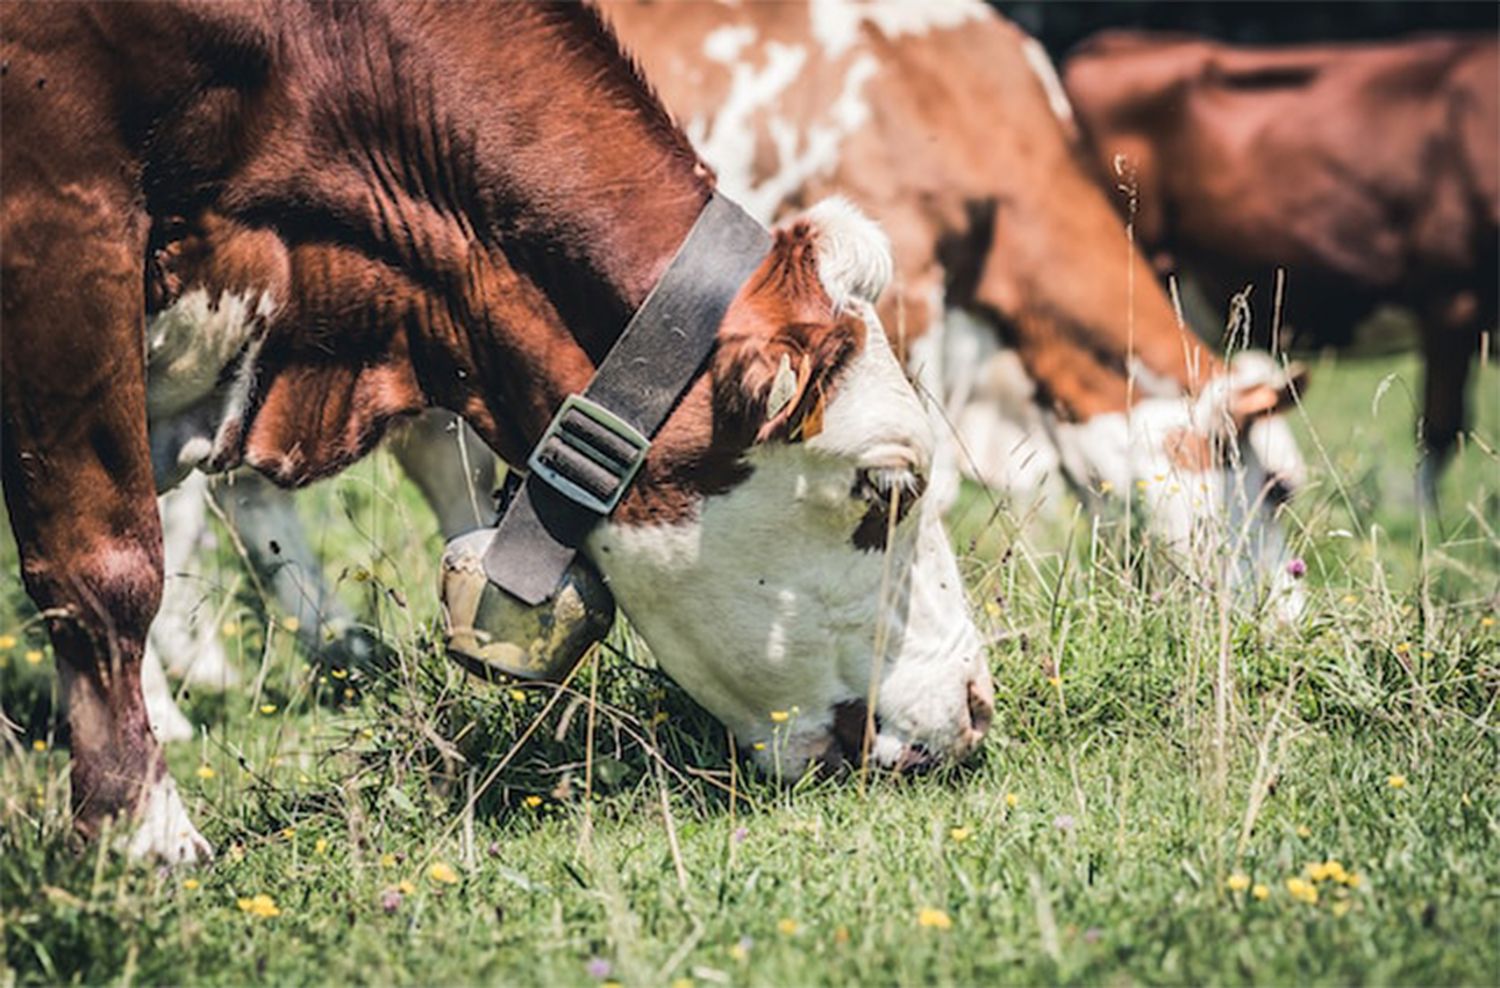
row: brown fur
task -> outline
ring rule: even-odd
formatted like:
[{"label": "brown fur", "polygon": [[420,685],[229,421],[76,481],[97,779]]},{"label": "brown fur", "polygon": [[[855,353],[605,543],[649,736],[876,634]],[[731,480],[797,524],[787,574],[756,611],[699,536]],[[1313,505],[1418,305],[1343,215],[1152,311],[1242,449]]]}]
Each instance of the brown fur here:
[{"label": "brown fur", "polygon": [[[1464,424],[1464,379],[1483,332],[1495,328],[1500,276],[1500,58],[1494,37],[1431,37],[1379,44],[1248,49],[1182,37],[1113,32],[1090,41],[1066,63],[1066,85],[1103,166],[1122,153],[1137,163],[1141,207],[1136,228],[1145,243],[1203,282],[1215,302],[1247,283],[1256,283],[1262,311],[1269,313],[1273,268],[1287,268],[1285,316],[1303,347],[1348,343],[1355,324],[1382,303],[1408,307],[1419,316],[1427,368],[1424,434],[1437,462],[1446,456]],[[1259,325],[1259,339],[1268,342],[1270,319]]]}]

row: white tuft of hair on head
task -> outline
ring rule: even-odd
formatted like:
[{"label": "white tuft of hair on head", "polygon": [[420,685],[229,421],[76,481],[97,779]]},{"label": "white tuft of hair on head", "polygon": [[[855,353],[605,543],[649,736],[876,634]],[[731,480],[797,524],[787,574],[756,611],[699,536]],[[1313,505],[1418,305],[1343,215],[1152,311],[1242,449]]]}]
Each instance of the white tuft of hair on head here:
[{"label": "white tuft of hair on head", "polygon": [[892,278],[893,268],[890,240],[880,226],[845,197],[833,196],[820,201],[800,216],[813,228],[820,279],[836,309],[842,310],[855,300],[873,304]]}]

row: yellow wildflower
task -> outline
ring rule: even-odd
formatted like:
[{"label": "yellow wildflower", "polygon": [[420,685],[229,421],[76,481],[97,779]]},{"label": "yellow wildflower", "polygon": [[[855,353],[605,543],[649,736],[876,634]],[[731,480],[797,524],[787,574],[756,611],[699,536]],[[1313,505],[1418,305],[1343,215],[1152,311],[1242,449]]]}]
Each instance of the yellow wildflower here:
[{"label": "yellow wildflower", "polygon": [[216,773],[213,768],[206,764],[202,764],[197,768],[195,773],[198,778],[202,780],[208,780],[214,778]]},{"label": "yellow wildflower", "polygon": [[764,751],[766,747],[765,742],[755,742],[752,747],[756,751]]},{"label": "yellow wildflower", "polygon": [[784,723],[789,719],[789,715],[787,711],[781,710],[772,710],[769,715],[771,720],[776,723]]},{"label": "yellow wildflower", "polygon": [[268,716],[274,714],[278,708],[275,704],[267,703],[261,705],[259,709],[260,713]]},{"label": "yellow wildflower", "polygon": [[1251,894],[1257,901],[1263,901],[1269,898],[1270,892],[1269,888],[1264,884],[1256,883],[1251,890]]},{"label": "yellow wildflower", "polygon": [[1290,895],[1296,900],[1313,906],[1318,902],[1319,894],[1315,885],[1298,877],[1287,878],[1285,884]]},{"label": "yellow wildflower", "polygon": [[27,663],[34,666],[39,664],[43,661],[44,655],[42,651],[35,649],[25,651],[24,658]]},{"label": "yellow wildflower", "polygon": [[313,850],[314,854],[321,855],[327,850],[328,844],[327,840],[320,837],[315,842]]},{"label": "yellow wildflower", "polygon": [[1339,900],[1332,905],[1331,912],[1335,918],[1340,918],[1347,914],[1353,904],[1348,900]]},{"label": "yellow wildflower", "polygon": [[1019,800],[1018,794],[1012,791],[1006,793],[1004,799],[1007,807],[1011,808],[1015,808],[1018,806]]},{"label": "yellow wildflower", "polygon": [[1299,825],[1296,829],[1297,836],[1305,839],[1311,837],[1311,829],[1305,825]]},{"label": "yellow wildflower", "polygon": [[353,700],[356,695],[355,690],[351,687],[346,687],[343,691],[343,696],[345,700]]},{"label": "yellow wildflower", "polygon": [[1136,482],[1137,488],[1141,490],[1146,490],[1149,485],[1149,481],[1145,479],[1141,479]]},{"label": "yellow wildflower", "polygon": [[1061,677],[1054,675],[1048,677],[1047,681],[1050,686],[1060,689],[1062,682]]},{"label": "yellow wildflower", "polygon": [[1358,872],[1348,874],[1343,880],[1344,884],[1350,888],[1358,888],[1362,882],[1362,877]]},{"label": "yellow wildflower", "polygon": [[1496,624],[1496,620],[1493,616],[1487,615],[1482,617],[1480,621],[1481,626],[1487,628],[1492,627]]},{"label": "yellow wildflower", "polygon": [[950,839],[956,843],[960,843],[966,840],[971,836],[971,832],[967,827],[952,827],[949,832]]},{"label": "yellow wildflower", "polygon": [[349,674],[347,669],[341,668],[334,668],[330,670],[330,674],[333,679],[340,680],[346,679]]},{"label": "yellow wildflower", "polygon": [[282,624],[285,630],[292,633],[296,633],[300,628],[300,622],[298,618],[294,616],[288,616],[283,619]]},{"label": "yellow wildflower", "polygon": [[404,895],[410,895],[416,892],[416,887],[411,881],[402,879],[397,885],[397,889]]},{"label": "yellow wildflower", "polygon": [[693,988],[693,982],[690,978],[683,977],[672,980],[671,984],[671,988]]},{"label": "yellow wildflower", "polygon": [[523,801],[524,805],[531,809],[535,809],[541,806],[543,802],[542,797],[533,794],[525,797]]},{"label": "yellow wildflower", "polygon": [[946,912],[933,908],[923,908],[918,913],[917,922],[919,927],[942,930],[952,929],[952,920]]},{"label": "yellow wildflower", "polygon": [[455,870],[448,864],[444,862],[435,862],[429,868],[427,873],[429,878],[438,883],[451,885],[459,882],[459,877]]},{"label": "yellow wildflower", "polygon": [[749,954],[748,948],[742,940],[730,946],[728,953],[731,958],[740,963],[744,963],[748,960]]},{"label": "yellow wildflower", "polygon": [[1389,775],[1387,781],[1390,788],[1399,789],[1406,787],[1408,780],[1403,774],[1396,773]]},{"label": "yellow wildflower", "polygon": [[508,694],[510,699],[516,703],[524,702],[526,698],[526,692],[518,688],[512,688]]},{"label": "yellow wildflower", "polygon": [[249,898],[239,898],[237,902],[238,908],[243,912],[259,918],[271,918],[282,914],[271,896],[262,893]]},{"label": "yellow wildflower", "polygon": [[289,841],[295,839],[296,829],[294,826],[286,826],[280,832],[280,836]]},{"label": "yellow wildflower", "polygon": [[8,634],[0,635],[0,650],[8,650],[14,648],[17,643],[17,639],[13,636]]},{"label": "yellow wildflower", "polygon": [[1226,886],[1230,891],[1237,892],[1242,892],[1249,888],[1251,884],[1250,878],[1244,874],[1238,872],[1230,875],[1226,881]]},{"label": "yellow wildflower", "polygon": [[997,601],[990,600],[985,603],[985,610],[989,617],[998,619],[1001,615],[1001,609]]},{"label": "yellow wildflower", "polygon": [[790,936],[794,935],[798,932],[799,926],[796,920],[791,918],[783,918],[777,922],[777,929],[783,936]]},{"label": "yellow wildflower", "polygon": [[1410,652],[1411,648],[1411,644],[1408,642],[1399,642],[1394,648],[1395,652],[1400,655],[1404,655]]},{"label": "yellow wildflower", "polygon": [[48,746],[46,741],[42,739],[35,739],[32,743],[33,750],[40,752],[45,752]]},{"label": "yellow wildflower", "polygon": [[225,636],[229,638],[239,633],[239,627],[238,623],[232,620],[226,620],[221,626],[221,633]]},{"label": "yellow wildflower", "polygon": [[394,854],[388,852],[382,854],[379,859],[380,867],[387,869],[395,867],[397,862]]},{"label": "yellow wildflower", "polygon": [[1353,605],[1358,602],[1358,598],[1353,594],[1346,594],[1341,598],[1341,602],[1345,605]]},{"label": "yellow wildflower", "polygon": [[183,883],[183,888],[189,891],[197,890],[200,886],[200,883],[198,879],[194,878],[186,878]]}]

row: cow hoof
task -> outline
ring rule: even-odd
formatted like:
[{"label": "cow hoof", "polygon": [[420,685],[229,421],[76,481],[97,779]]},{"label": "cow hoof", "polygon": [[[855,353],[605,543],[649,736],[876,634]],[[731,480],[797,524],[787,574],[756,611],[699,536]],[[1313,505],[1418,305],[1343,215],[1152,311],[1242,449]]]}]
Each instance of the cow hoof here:
[{"label": "cow hoof", "polygon": [[136,830],[130,838],[126,851],[128,857],[135,861],[156,860],[168,865],[188,865],[210,861],[213,856],[212,848],[194,826],[181,800],[171,775],[164,775],[153,787],[142,808]]}]

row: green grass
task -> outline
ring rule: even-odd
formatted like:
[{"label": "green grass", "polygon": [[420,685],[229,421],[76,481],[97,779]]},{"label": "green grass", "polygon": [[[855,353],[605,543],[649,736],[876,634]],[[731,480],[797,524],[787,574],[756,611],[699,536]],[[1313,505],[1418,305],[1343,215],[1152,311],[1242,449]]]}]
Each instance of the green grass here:
[{"label": "green grass", "polygon": [[[399,653],[393,672],[336,680],[308,666],[265,619],[223,540],[219,586],[208,588],[253,689],[184,700],[203,737],[169,752],[176,777],[219,860],[194,872],[128,867],[101,845],[81,848],[68,837],[65,752],[55,741],[49,655],[6,552],[0,584],[0,631],[18,640],[1,654],[0,701],[17,728],[0,761],[0,982],[500,982],[508,984],[735,984],[1083,982],[1494,983],[1500,962],[1500,752],[1494,708],[1500,696],[1500,472],[1495,455],[1471,443],[1444,479],[1441,509],[1422,526],[1414,508],[1413,359],[1317,365],[1301,428],[1315,480],[1292,508],[1298,548],[1309,562],[1310,615],[1294,630],[1247,616],[1222,623],[1212,594],[1190,586],[1147,547],[1127,554],[1113,525],[1093,536],[1065,498],[1020,515],[968,490],[954,526],[982,618],[996,634],[997,727],[977,764],[931,777],[811,782],[785,789],[738,772],[722,729],[658,674],[622,630],[564,690],[476,684],[437,656],[434,639],[434,527],[382,457],[311,493],[304,504],[340,584]],[[1499,371],[1476,380],[1476,435],[1492,448],[1500,438]],[[1285,882],[1332,858],[1359,882],[1321,881],[1316,904],[1296,901]],[[280,915],[253,916],[237,901],[270,895]],[[452,884],[431,877],[437,862],[452,868]],[[1227,678],[1222,722],[1214,697]]]}]

